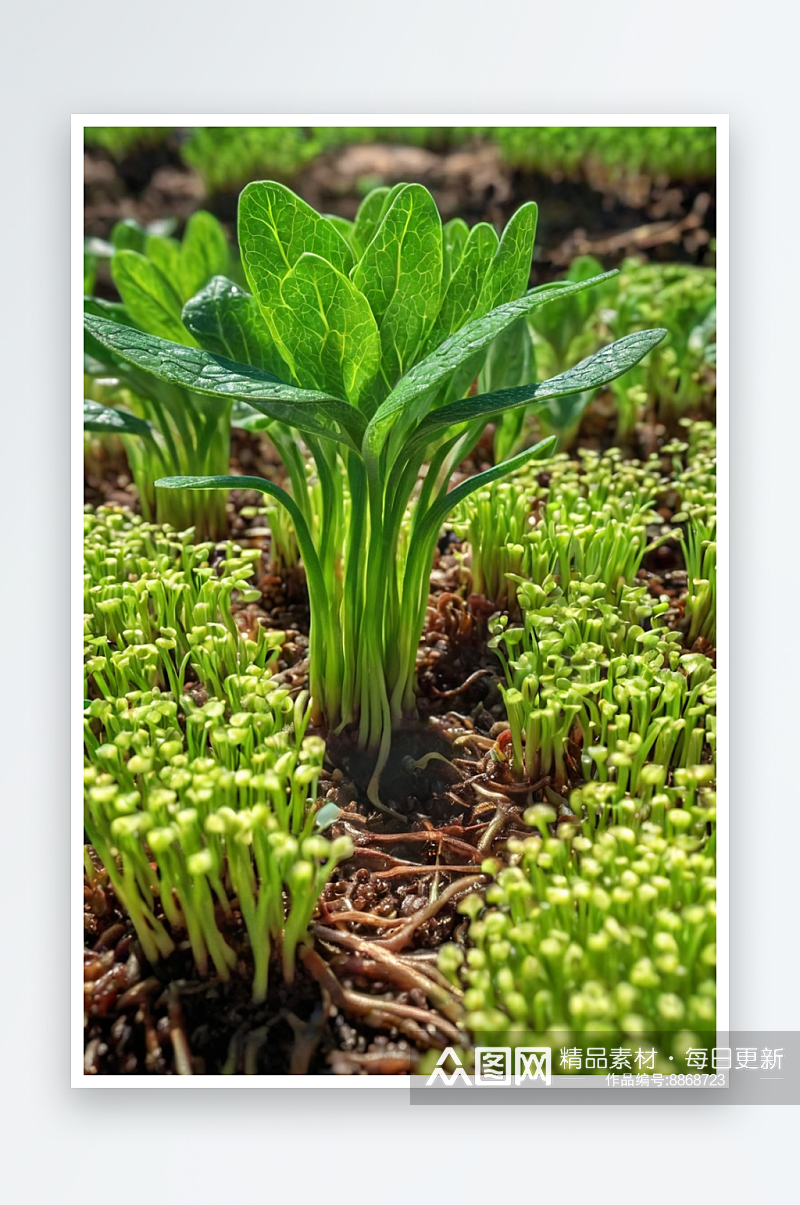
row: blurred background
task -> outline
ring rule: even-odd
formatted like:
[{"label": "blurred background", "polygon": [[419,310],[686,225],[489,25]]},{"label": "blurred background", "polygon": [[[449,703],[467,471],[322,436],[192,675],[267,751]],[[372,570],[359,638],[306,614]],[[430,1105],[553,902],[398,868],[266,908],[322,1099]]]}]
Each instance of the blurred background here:
[{"label": "blurred background", "polygon": [[[422,183],[432,191],[444,219],[461,216],[470,224],[482,220],[501,226],[521,203],[534,199],[541,206],[532,284],[560,276],[577,255],[592,254],[608,269],[632,254],[648,260],[714,266],[716,133],[714,127],[118,127],[85,128],[85,234],[107,240],[119,219],[133,219],[146,226],[157,223],[159,233],[180,234],[186,219],[200,207],[215,213],[234,237],[238,191],[251,180],[269,178],[286,183],[318,210],[352,219],[363,196],[373,187],[402,181]],[[100,271],[97,291],[106,283]]]}]

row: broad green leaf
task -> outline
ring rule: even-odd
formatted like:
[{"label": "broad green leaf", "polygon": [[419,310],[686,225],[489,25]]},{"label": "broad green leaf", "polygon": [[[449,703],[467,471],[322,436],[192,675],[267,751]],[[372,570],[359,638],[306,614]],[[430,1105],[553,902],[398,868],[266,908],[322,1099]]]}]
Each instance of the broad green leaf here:
[{"label": "broad green leaf", "polygon": [[620,376],[634,366],[668,334],[664,328],[633,333],[605,347],[579,364],[547,381],[505,389],[452,402],[430,413],[420,424],[413,438],[414,442],[428,437],[436,431],[458,424],[483,419],[515,407],[578,393],[601,386]]},{"label": "broad green leaf", "polygon": [[422,185],[408,185],[399,192],[387,211],[374,237],[352,274],[353,284],[367,299],[380,331],[383,375],[390,388],[413,361],[434,319],[439,306],[442,269],[442,244],[441,221],[431,194]]},{"label": "broad green leaf", "polygon": [[500,305],[520,297],[528,288],[539,207],[533,202],[527,202],[515,212],[505,227],[498,247],[485,279],[475,315],[488,312]]},{"label": "broad green leaf", "polygon": [[460,262],[469,234],[469,228],[464,220],[460,218],[455,218],[443,225],[442,232],[443,260],[442,291],[443,295],[452,275]]},{"label": "broad green leaf", "polygon": [[368,425],[364,446],[365,455],[372,457],[379,455],[385,440],[401,413],[406,415],[405,428],[418,419],[433,396],[433,390],[466,360],[485,348],[492,340],[516,320],[547,304],[593,285],[616,274],[612,272],[587,282],[533,290],[524,296],[470,322],[458,330],[422,361],[414,365],[380,406]]},{"label": "broad green leaf", "polygon": [[123,219],[115,224],[111,231],[110,240],[115,251],[132,250],[143,253],[147,237],[147,230],[134,219]]},{"label": "broad green leaf", "polygon": [[149,437],[152,432],[151,424],[131,413],[117,408],[105,406],[91,399],[84,399],[83,418],[83,428],[88,431],[109,434],[128,434]]},{"label": "broad green leaf", "polygon": [[281,304],[276,304],[272,311],[272,325],[276,335],[279,349],[297,381],[338,397],[344,396],[355,406],[377,374],[381,360],[381,343],[374,317],[367,301],[348,278],[317,255],[304,254],[280,284]]},{"label": "broad green leaf", "polygon": [[[94,376],[101,375],[108,372],[109,365],[116,367],[115,357],[87,331],[84,331],[84,371]],[[84,313],[93,315],[126,325],[135,326],[129,314],[121,303],[109,302],[103,299],[94,297],[84,297]]]},{"label": "broad green leaf", "polygon": [[147,258],[151,260],[162,273],[170,284],[175,292],[182,296],[180,284],[180,243],[175,239],[158,235],[149,235],[146,241],[144,252]]},{"label": "broad green leaf", "polygon": [[278,382],[259,369],[230,361],[197,348],[178,344],[88,314],[84,320],[86,331],[122,360],[139,368],[161,380],[202,394],[228,400],[242,400],[273,418],[296,428],[303,433],[316,435],[355,448],[360,444],[365,428],[364,418],[353,406],[320,392],[305,390]]},{"label": "broad green leaf", "polygon": [[239,199],[238,227],[239,243],[247,280],[268,321],[271,309],[280,296],[280,282],[304,253],[312,253],[328,261],[340,272],[348,274],[353,262],[353,254],[347,243],[333,224],[320,215],[285,186],[272,182],[255,182],[246,186]]},{"label": "broad green leaf", "polygon": [[278,351],[254,297],[223,276],[215,276],[198,294],[189,300],[183,308],[182,319],[184,324],[204,350],[238,363],[251,365],[274,376],[276,380],[285,379],[288,370]]},{"label": "broad green leaf", "polygon": [[359,207],[354,223],[352,241],[357,259],[361,256],[374,236],[380,222],[385,201],[391,190],[387,187],[379,187],[371,191],[364,199]]},{"label": "broad green leaf", "polygon": [[379,227],[389,209],[397,197],[405,188],[409,186],[408,182],[399,182],[389,188],[384,198],[380,213],[378,220]]},{"label": "broad green leaf", "polygon": [[225,274],[228,270],[229,250],[224,230],[216,218],[206,211],[198,211],[189,218],[180,248],[180,285],[183,301],[187,300],[205,286],[212,277]]},{"label": "broad green leaf", "polygon": [[131,250],[124,250],[115,255],[111,263],[112,276],[128,313],[141,328],[157,336],[177,342],[193,344],[193,340],[186,330],[181,320],[182,302],[156,265],[139,253]]},{"label": "broad green leaf", "polygon": [[427,341],[427,349],[432,352],[447,338],[473,317],[479,299],[486,274],[499,246],[498,237],[493,227],[486,223],[478,223],[470,232],[460,261],[448,284],[438,313]]}]

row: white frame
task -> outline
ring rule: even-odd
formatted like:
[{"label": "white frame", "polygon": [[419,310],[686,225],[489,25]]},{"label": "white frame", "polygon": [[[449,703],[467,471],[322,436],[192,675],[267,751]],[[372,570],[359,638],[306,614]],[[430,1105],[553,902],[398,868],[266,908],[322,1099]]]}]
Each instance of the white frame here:
[{"label": "white frame", "polygon": [[83,142],[85,126],[106,125],[168,126],[173,127],[250,125],[349,126],[456,125],[556,126],[715,126],[717,134],[717,382],[718,407],[717,656],[718,691],[717,750],[718,767],[717,870],[717,1030],[724,1035],[729,1027],[729,586],[729,116],[716,114],[414,114],[244,114],[85,114],[72,116],[71,179],[71,388],[72,410],[71,445],[71,646],[71,928],[72,942],[70,1070],[72,1087],[219,1088],[375,1088],[408,1091],[410,1076],[309,1076],[271,1075],[250,1077],[202,1076],[85,1076],[83,1069],[83,979],[82,970],[83,928],[83,823],[82,636],[83,594],[82,543],[80,537],[83,494],[82,360],[83,356],[82,294],[83,290]]}]

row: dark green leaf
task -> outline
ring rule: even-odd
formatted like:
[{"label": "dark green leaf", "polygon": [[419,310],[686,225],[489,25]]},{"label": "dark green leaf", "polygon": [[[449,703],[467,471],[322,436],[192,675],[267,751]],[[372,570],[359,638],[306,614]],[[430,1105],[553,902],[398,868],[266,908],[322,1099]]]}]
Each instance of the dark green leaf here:
[{"label": "dark green leaf", "polygon": [[125,306],[117,302],[109,302],[104,299],[95,297],[84,297],[84,312],[131,326],[135,325]]},{"label": "dark green leaf", "polygon": [[[433,352],[411,369],[380,406],[371,420],[365,438],[365,454],[377,456],[399,413],[403,412],[415,420],[420,417],[419,410],[432,397],[432,391],[464,362],[486,347],[492,340],[516,320],[549,303],[591,286],[598,281],[592,281],[571,285],[564,285],[556,289],[548,287],[534,290],[524,296],[472,321],[454,333]],[[615,273],[609,273],[597,279],[603,280]],[[411,406],[416,400],[419,406]]]},{"label": "dark green leaf", "polygon": [[123,410],[103,405],[91,399],[84,399],[83,420],[84,429],[91,432],[125,434],[144,436],[149,436],[152,431],[151,424],[135,415]]},{"label": "dark green leaf", "polygon": [[360,443],[365,427],[363,416],[347,403],[330,397],[323,393],[275,382],[273,377],[252,366],[235,363],[197,348],[184,346],[93,316],[85,316],[84,323],[89,333],[122,360],[139,368],[161,380],[199,393],[222,399],[245,401],[264,413],[301,431],[355,447]]},{"label": "dark green leaf", "polygon": [[620,376],[636,364],[667,335],[666,329],[656,329],[633,333],[607,346],[574,367],[544,382],[506,389],[452,402],[430,413],[420,425],[413,439],[426,437],[435,432],[457,424],[474,421],[481,418],[486,419],[505,410],[547,399],[561,397],[599,387]]},{"label": "dark green leaf", "polygon": [[[108,372],[109,366],[116,368],[117,364],[116,359],[105,346],[99,343],[89,331],[84,330],[84,351],[85,371],[90,375],[96,376]],[[135,326],[130,316],[121,303],[110,302],[96,297],[84,297],[84,313],[93,315],[126,325]]]},{"label": "dark green leaf", "polygon": [[215,276],[199,293],[186,303],[182,312],[183,323],[204,350],[240,364],[248,364],[274,376],[276,380],[286,379],[288,370],[275,346],[274,341],[254,297],[223,276]]}]

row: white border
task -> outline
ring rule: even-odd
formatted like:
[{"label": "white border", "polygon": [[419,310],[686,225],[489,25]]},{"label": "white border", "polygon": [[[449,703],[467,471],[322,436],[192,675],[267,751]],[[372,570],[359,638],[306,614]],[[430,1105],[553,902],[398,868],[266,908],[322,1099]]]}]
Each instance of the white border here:
[{"label": "white border", "polygon": [[78,114],[71,118],[71,396],[72,400],[71,457],[71,690],[71,897],[72,941],[70,1070],[72,1087],[176,1089],[193,1088],[367,1088],[409,1090],[410,1076],[311,1076],[267,1075],[254,1077],[198,1076],[85,1076],[83,1070],[83,918],[82,643],[83,587],[82,546],[83,481],[82,374],[83,345],[82,303],[83,283],[83,139],[85,125],[174,127],[251,125],[350,126],[442,125],[573,126],[716,126],[717,136],[717,333],[718,546],[717,567],[718,595],[717,629],[718,681],[717,755],[718,761],[717,880],[717,1030],[723,1034],[730,1029],[729,830],[730,800],[729,751],[729,116],[718,114],[357,114]]}]

